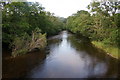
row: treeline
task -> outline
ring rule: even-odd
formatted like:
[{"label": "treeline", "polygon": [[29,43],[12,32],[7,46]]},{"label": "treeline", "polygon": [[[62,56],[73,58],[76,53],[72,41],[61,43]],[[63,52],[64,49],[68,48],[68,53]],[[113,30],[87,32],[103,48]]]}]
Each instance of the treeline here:
[{"label": "treeline", "polygon": [[0,4],[2,7],[2,39],[3,45],[6,44],[7,44],[10,49],[12,49],[12,56],[15,56],[20,55],[32,50],[32,49],[36,48],[40,48],[40,49],[45,47],[46,43],[46,36],[49,36],[57,33],[63,29],[65,24],[64,23],[64,18],[56,17],[51,13],[44,10],[44,7],[38,3],[26,2],[1,2]]},{"label": "treeline", "polygon": [[83,10],[79,11],[71,16],[68,17],[67,20],[63,18],[54,16],[54,14],[49,12],[45,11],[41,4],[37,3],[27,2],[1,2],[0,5],[2,9],[2,39],[3,45],[6,44],[8,45],[9,49],[13,50],[12,51],[12,56],[15,56],[23,54],[30,51],[35,48],[37,48],[41,49],[45,47],[47,42],[46,39],[47,36],[50,36],[56,34],[60,31],[64,29],[70,30],[72,32],[78,34],[80,34],[88,38],[92,41],[99,41],[105,44],[111,45],[114,46],[119,46],[120,48],[120,43],[118,43],[120,40],[119,29],[120,31],[120,13],[117,13],[118,10],[120,10],[120,1],[112,2],[114,1],[108,0],[102,0],[101,2],[99,1],[95,1],[88,5],[88,10],[89,8],[90,12],[86,11]]},{"label": "treeline", "polygon": [[115,3],[115,1],[107,0],[103,0],[101,1],[94,1],[88,5],[88,8],[90,12],[82,10],[77,12],[77,13],[72,15],[67,18],[67,22],[66,25],[67,29],[73,32],[78,34],[82,34],[83,36],[87,37],[92,41],[99,41],[105,44],[115,46],[119,46],[120,48],[120,43],[118,43],[120,40],[120,33],[119,35],[120,27],[120,13],[117,13],[118,10],[120,10],[120,1],[116,1]]}]

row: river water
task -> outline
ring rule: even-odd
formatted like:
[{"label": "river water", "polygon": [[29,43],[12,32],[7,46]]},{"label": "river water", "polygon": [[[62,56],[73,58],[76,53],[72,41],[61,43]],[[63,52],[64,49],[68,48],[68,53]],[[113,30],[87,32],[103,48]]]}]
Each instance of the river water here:
[{"label": "river water", "polygon": [[64,31],[57,35],[50,38],[49,37],[47,49],[45,51],[41,51],[33,52],[30,54],[25,55],[14,59],[7,59],[7,58],[3,60],[3,77],[7,78],[12,77],[16,77],[35,78],[98,78],[105,77],[103,78],[113,77],[117,77],[118,71],[118,67],[117,60],[113,58],[108,55],[103,51],[97,48],[89,42],[85,41],[87,40],[83,38],[80,38],[80,36],[76,36],[71,34],[66,31]]}]

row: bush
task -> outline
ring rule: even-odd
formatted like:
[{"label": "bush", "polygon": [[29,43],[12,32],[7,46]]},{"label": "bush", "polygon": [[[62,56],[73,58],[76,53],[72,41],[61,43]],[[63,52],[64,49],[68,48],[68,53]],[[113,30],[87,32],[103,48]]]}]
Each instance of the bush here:
[{"label": "bush", "polygon": [[20,37],[15,37],[15,38],[11,45],[12,47],[12,55],[13,57],[21,55],[26,53],[30,51],[35,48],[41,49],[45,47],[46,45],[46,34],[42,34],[41,35],[40,30],[41,29],[37,28],[33,31],[32,36],[30,36],[26,33],[25,33]]}]

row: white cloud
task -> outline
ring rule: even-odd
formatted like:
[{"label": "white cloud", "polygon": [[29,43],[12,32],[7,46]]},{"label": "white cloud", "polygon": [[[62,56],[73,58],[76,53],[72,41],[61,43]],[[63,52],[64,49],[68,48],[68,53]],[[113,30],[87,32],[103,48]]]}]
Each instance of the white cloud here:
[{"label": "white cloud", "polygon": [[86,6],[87,8],[87,4],[88,6],[90,4],[91,0],[27,0],[29,1],[40,2],[41,3],[44,8],[45,6],[45,10],[48,11],[52,12],[50,13],[55,13],[56,16],[65,17],[65,18],[73,14],[74,13],[75,13],[79,10],[87,10]]}]

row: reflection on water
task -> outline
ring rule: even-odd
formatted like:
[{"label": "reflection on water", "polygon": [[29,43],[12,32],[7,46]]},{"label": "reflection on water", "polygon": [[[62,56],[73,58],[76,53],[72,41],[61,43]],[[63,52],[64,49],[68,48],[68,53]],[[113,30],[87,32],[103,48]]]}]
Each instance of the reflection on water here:
[{"label": "reflection on water", "polygon": [[[2,75],[3,73],[3,78],[17,78],[21,77],[34,78],[87,78],[106,77],[117,77],[117,73],[118,69],[117,60],[107,55],[106,53],[99,49],[95,48],[92,44],[88,42],[83,38],[79,36],[79,38],[77,38],[77,36],[70,34],[66,31],[64,31],[60,33],[60,34],[53,37],[49,38],[48,42],[48,46],[47,49],[42,51],[32,52],[28,54],[14,58],[7,57],[3,57],[3,70]],[[47,51],[48,54],[45,54],[46,52]],[[5,53],[4,51],[3,53]],[[9,53],[8,51],[7,53]]]},{"label": "reflection on water", "polygon": [[[107,56],[100,55],[102,54],[102,53],[98,51],[94,52],[94,48],[92,52],[92,50],[91,46],[86,43],[80,42],[78,41],[74,41],[76,39],[72,37],[74,36],[70,36],[66,31],[63,31],[61,34],[56,37],[51,39],[50,41],[53,41],[57,39],[55,38],[60,39],[56,42],[50,42],[49,45],[49,49],[50,49],[49,53],[43,63],[42,65],[40,62],[40,64],[30,71],[30,72],[27,76],[27,77],[34,78],[80,78],[97,77],[116,77],[116,72],[115,67],[113,67],[113,70],[115,71],[110,71],[111,68],[108,67],[114,66],[117,66],[113,64],[109,64],[112,63],[109,61],[113,61],[112,59]],[[98,56],[102,56],[102,58],[100,57]],[[73,38],[73,40],[71,39]],[[97,54],[99,55],[96,55]]]}]

